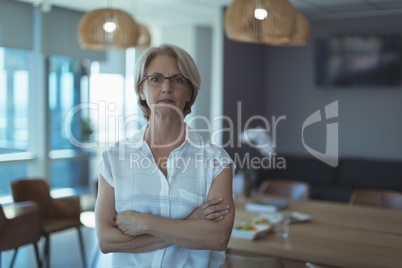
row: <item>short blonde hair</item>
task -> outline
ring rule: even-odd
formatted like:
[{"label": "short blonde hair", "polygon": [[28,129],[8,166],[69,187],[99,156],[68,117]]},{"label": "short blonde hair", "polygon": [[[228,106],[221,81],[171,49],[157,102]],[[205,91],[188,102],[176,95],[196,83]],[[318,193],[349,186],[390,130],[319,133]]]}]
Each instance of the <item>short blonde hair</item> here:
[{"label": "short blonde hair", "polygon": [[158,56],[170,56],[176,59],[178,66],[179,70],[183,76],[189,79],[191,92],[190,101],[187,102],[184,108],[183,113],[184,117],[191,112],[191,108],[195,101],[201,84],[201,80],[199,72],[193,59],[186,51],[176,46],[168,44],[165,44],[158,47],[149,48],[143,52],[138,60],[136,66],[135,77],[135,91],[137,95],[138,99],[138,103],[142,112],[144,117],[149,121],[150,110],[146,102],[140,98],[140,90],[142,85],[143,79],[146,75],[147,69],[151,61]]}]

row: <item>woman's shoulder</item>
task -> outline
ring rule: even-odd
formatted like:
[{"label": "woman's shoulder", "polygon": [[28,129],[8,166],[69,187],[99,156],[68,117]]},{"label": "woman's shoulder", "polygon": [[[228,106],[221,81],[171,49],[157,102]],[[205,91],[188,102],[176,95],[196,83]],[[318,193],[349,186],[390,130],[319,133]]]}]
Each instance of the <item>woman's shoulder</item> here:
[{"label": "woman's shoulder", "polygon": [[118,141],[113,144],[106,149],[105,150],[103,154],[116,155],[118,155],[130,153],[139,149],[144,143],[143,135],[145,127],[139,129],[133,133],[133,134]]},{"label": "woman's shoulder", "polygon": [[223,147],[216,144],[210,143],[208,144],[211,145],[207,148],[205,153],[207,157],[221,161],[224,160],[222,161],[232,162],[232,160],[228,153],[227,152]]},{"label": "woman's shoulder", "polygon": [[190,129],[187,139],[187,140],[193,148],[197,149],[198,150],[202,150],[206,155],[213,156],[226,156],[228,155],[226,151],[223,147],[211,142],[210,140],[205,138],[196,131],[197,130]]}]

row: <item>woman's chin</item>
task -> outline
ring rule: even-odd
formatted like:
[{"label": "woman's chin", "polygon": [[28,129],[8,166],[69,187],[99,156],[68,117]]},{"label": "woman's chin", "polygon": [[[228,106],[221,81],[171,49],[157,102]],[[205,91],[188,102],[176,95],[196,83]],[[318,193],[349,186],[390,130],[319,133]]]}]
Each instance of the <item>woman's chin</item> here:
[{"label": "woman's chin", "polygon": [[167,105],[155,106],[154,109],[153,113],[157,116],[168,117],[166,116],[173,117],[180,117],[184,119],[183,111],[178,108],[177,106],[169,104],[165,104]]}]

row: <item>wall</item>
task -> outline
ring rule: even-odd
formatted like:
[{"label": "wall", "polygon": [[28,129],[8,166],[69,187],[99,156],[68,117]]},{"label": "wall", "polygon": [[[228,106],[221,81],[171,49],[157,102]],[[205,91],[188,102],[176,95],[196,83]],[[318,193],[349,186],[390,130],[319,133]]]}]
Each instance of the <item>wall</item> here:
[{"label": "wall", "polygon": [[[224,80],[223,115],[228,116],[234,125],[229,124],[226,120],[222,123],[224,128],[229,128],[232,130],[223,132],[223,144],[228,152],[233,158],[237,152],[242,159],[241,150],[242,145],[238,141],[238,137],[243,130],[246,122],[249,118],[255,115],[264,115],[265,111],[265,105],[266,95],[264,81],[264,76],[266,72],[264,58],[265,50],[265,46],[237,42],[224,38],[224,70],[223,74]],[[261,121],[254,120],[250,127],[261,125]]]},{"label": "wall", "polygon": [[26,49],[33,49],[33,29],[32,25],[33,17],[33,9],[31,5],[24,3],[8,0],[0,0],[0,46],[4,47]]},{"label": "wall", "polygon": [[[212,71],[211,73],[212,55],[212,32],[210,28],[206,27],[197,27],[196,38],[196,55],[195,57],[196,63],[201,75],[201,86],[197,97],[196,106],[196,115],[208,120],[208,123],[207,123],[200,119],[195,121],[194,127],[198,129],[208,129],[211,116],[211,105],[210,101],[212,93],[211,85],[212,85],[211,79]],[[209,133],[203,132],[199,132],[205,139],[209,139]]]},{"label": "wall", "polygon": [[[105,60],[99,62],[99,72],[102,73],[115,74],[126,75],[126,68],[125,64],[126,58],[126,50],[110,49],[112,50],[109,50],[105,51]],[[136,59],[131,59],[134,60]]]},{"label": "wall", "polygon": [[65,56],[77,59],[88,59],[101,61],[105,61],[105,53],[102,51],[90,50],[81,48],[78,41],[77,31],[78,25],[84,14],[85,13],[62,8],[53,7],[50,13],[41,13],[42,24],[41,26],[42,34],[41,38],[42,46],[42,53],[45,55],[54,55]]},{"label": "wall", "polygon": [[[298,155],[309,155],[302,142],[302,125],[309,115],[335,101],[339,103],[339,117],[317,123],[305,130],[305,143],[318,151],[325,152],[326,132],[325,127],[326,123],[339,123],[339,157],[352,156],[402,160],[402,121],[399,117],[402,113],[402,88],[366,88],[354,89],[350,88],[330,89],[318,88],[314,82],[314,39],[333,35],[352,34],[401,34],[402,16],[397,15],[382,16],[312,22],[312,36],[307,46],[290,48],[266,46],[265,51],[265,81],[266,101],[265,112],[267,117],[284,115],[288,118],[278,124],[277,152]],[[238,87],[237,91],[242,92],[244,88]],[[255,96],[254,100],[258,102],[260,97]],[[259,69],[258,64],[254,69]]]}]

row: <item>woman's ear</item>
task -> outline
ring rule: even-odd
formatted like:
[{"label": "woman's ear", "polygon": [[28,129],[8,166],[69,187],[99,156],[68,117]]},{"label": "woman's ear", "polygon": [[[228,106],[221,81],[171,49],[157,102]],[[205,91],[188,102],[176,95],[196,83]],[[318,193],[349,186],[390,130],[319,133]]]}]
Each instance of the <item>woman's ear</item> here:
[{"label": "woman's ear", "polygon": [[191,99],[192,94],[192,90],[190,88],[188,97],[186,101],[189,102]]},{"label": "woman's ear", "polygon": [[141,100],[144,101],[146,100],[145,95],[143,92],[143,88],[141,88],[143,87],[139,88],[139,92]]}]

